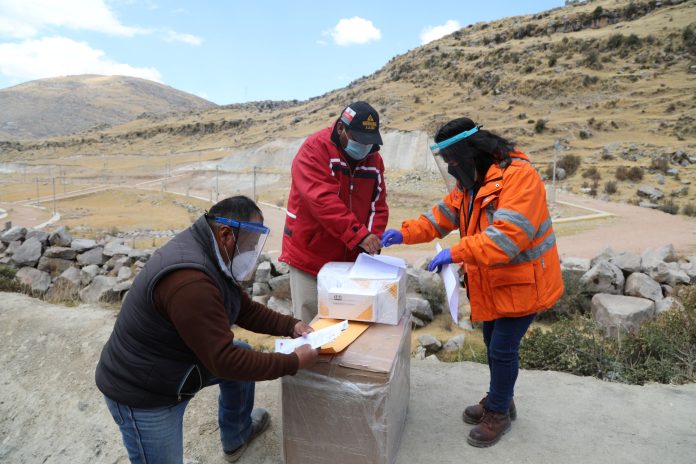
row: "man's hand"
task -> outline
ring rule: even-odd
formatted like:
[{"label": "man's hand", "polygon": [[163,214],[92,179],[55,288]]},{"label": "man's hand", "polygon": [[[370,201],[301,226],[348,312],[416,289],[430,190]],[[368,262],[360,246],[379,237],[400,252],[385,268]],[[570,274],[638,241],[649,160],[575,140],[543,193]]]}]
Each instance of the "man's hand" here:
[{"label": "man's hand", "polygon": [[397,245],[403,243],[403,237],[402,233],[398,230],[394,229],[389,229],[384,232],[382,238],[381,245],[384,247],[388,247],[392,245]]},{"label": "man's hand", "polygon": [[302,369],[310,367],[317,361],[319,352],[317,349],[313,349],[309,344],[305,344],[298,347],[293,352],[298,356],[299,360],[299,369]]},{"label": "man's hand", "polygon": [[294,326],[292,338],[296,338],[309,334],[309,333],[314,331],[314,330],[311,326],[306,323],[302,321],[298,321]]},{"label": "man's hand", "polygon": [[428,267],[428,271],[432,272],[436,270],[436,272],[440,272],[443,265],[450,264],[453,262],[452,259],[450,249],[444,249],[435,256]]},{"label": "man's hand", "polygon": [[378,252],[382,247],[379,237],[374,234],[370,234],[362,240],[358,245],[362,249],[369,254],[374,254]]}]

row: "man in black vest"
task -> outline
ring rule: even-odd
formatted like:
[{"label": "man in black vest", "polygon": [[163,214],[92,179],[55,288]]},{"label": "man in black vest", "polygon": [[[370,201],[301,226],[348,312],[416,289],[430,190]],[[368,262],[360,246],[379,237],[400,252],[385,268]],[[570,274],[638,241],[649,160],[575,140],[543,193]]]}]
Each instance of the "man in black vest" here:
[{"label": "man in black vest", "polygon": [[134,282],[124,301],[111,335],[103,349],[96,371],[96,382],[114,419],[120,428],[131,463],[183,463],[183,415],[188,402],[201,388],[216,384],[220,387],[218,420],[223,451],[228,462],[236,462],[251,441],[268,427],[271,416],[262,408],[253,409],[255,381],[274,379],[310,366],[316,361],[318,352],[306,344],[289,354],[255,352],[242,342],[235,341],[230,327],[234,324],[251,331],[280,336],[299,337],[312,331],[310,326],[294,318],[277,313],[251,300],[239,284],[250,277],[269,231],[263,224],[262,212],[252,200],[242,195],[220,201],[192,225],[155,252]]}]

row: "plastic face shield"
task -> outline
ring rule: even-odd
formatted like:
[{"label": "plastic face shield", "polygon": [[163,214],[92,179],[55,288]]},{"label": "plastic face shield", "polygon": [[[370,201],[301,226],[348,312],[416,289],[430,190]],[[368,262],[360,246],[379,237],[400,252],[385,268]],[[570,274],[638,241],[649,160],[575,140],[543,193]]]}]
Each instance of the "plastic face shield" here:
[{"label": "plastic face shield", "polygon": [[476,133],[479,129],[477,126],[467,131],[463,132],[441,142],[430,145],[430,149],[436,164],[444,180],[448,190],[449,191],[453,190],[457,184],[457,180],[453,176],[448,173],[448,165],[441,154],[441,150],[446,148]]},{"label": "plastic face shield", "polygon": [[270,233],[270,229],[261,223],[255,222],[245,222],[222,217],[214,217],[215,222],[237,229],[235,247],[235,251],[231,259],[231,266],[230,270],[236,280],[240,282],[249,280],[255,268],[260,254]]}]

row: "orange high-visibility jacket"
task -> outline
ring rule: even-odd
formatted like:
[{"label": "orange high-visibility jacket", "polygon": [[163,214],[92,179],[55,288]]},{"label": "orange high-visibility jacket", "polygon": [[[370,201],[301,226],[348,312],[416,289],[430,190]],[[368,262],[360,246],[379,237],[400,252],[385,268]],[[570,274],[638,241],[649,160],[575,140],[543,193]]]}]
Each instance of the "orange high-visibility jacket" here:
[{"label": "orange high-visibility jacket", "polygon": [[414,220],[403,221],[401,229],[405,244],[421,243],[444,237],[458,227],[462,238],[450,251],[454,263],[460,263],[467,276],[472,321],[489,321],[504,317],[519,317],[552,307],[563,293],[563,283],[555,238],[546,202],[546,194],[544,184],[524,153],[516,151],[511,153],[512,163],[502,170],[496,163],[489,168],[482,186],[473,199],[470,191],[464,192],[456,187],[427,213]]}]

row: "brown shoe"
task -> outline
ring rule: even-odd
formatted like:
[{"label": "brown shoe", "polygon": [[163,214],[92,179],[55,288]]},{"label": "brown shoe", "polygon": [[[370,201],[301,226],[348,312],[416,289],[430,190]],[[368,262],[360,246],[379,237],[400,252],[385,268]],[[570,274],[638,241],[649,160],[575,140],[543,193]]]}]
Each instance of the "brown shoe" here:
[{"label": "brown shoe", "polygon": [[511,429],[511,420],[508,414],[504,413],[500,413],[485,409],[483,417],[480,423],[471,429],[467,441],[470,445],[481,448],[491,446],[498,442],[501,437]]},{"label": "brown shoe", "polygon": [[[484,413],[486,401],[488,396],[487,395],[477,404],[466,407],[462,415],[462,420],[466,423],[475,425],[480,423]],[[513,399],[510,404],[509,411],[509,416],[511,420],[515,420],[517,415],[516,414],[516,409],[515,404]]]}]

